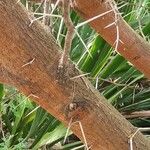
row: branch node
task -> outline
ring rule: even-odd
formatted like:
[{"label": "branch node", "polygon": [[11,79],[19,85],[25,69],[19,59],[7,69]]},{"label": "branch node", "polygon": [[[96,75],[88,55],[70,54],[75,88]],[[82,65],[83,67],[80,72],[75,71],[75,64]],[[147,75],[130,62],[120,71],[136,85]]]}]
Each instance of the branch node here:
[{"label": "branch node", "polygon": [[68,67],[67,65],[63,65],[61,66],[59,65],[57,69],[57,79],[59,84],[62,85],[66,84],[67,83],[69,78]]},{"label": "branch node", "polygon": [[87,118],[88,110],[88,106],[89,106],[87,102],[84,100],[80,101],[82,100],[78,101],[74,101],[67,106],[65,110],[65,115],[68,120],[70,120],[72,117],[73,121],[77,121],[78,119],[78,121],[83,119],[84,117],[85,119],[85,115]]}]

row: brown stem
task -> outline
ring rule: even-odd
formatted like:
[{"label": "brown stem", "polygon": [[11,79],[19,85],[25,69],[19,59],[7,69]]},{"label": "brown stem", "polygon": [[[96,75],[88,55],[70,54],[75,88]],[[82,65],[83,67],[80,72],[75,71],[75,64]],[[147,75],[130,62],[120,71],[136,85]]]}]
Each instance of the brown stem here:
[{"label": "brown stem", "polygon": [[150,111],[149,110],[147,111],[138,111],[130,113],[123,113],[124,117],[128,119],[139,118],[150,118]]},{"label": "brown stem", "polygon": [[74,27],[70,17],[70,0],[63,0],[63,15],[65,24],[67,28],[67,35],[66,33],[64,48],[63,53],[60,60],[59,67],[61,68],[65,65],[67,66],[69,55],[69,51],[70,51],[73,38],[74,34]]},{"label": "brown stem", "polygon": [[[43,5],[44,10],[44,14],[48,14],[50,13],[50,7],[51,1],[49,0],[45,0],[44,3],[44,7]],[[43,24],[49,26],[50,24],[50,16],[46,16],[46,15],[43,17]]]},{"label": "brown stem", "polygon": [[[118,21],[117,23],[119,30],[119,37],[120,39],[118,47],[118,52],[130,62],[147,77],[150,78],[150,45],[141,37],[123,20],[121,16],[120,16]],[[113,0],[106,2],[106,0],[75,0],[74,5],[75,10],[86,20],[87,20],[93,17],[108,11],[112,9],[110,5],[111,2],[112,6],[114,4]],[[116,40],[116,35],[117,33],[115,24],[110,27],[106,28],[104,28],[115,21],[115,15],[113,11],[91,22],[90,23],[91,27],[93,27],[108,43],[114,47],[115,46],[114,44]]]}]

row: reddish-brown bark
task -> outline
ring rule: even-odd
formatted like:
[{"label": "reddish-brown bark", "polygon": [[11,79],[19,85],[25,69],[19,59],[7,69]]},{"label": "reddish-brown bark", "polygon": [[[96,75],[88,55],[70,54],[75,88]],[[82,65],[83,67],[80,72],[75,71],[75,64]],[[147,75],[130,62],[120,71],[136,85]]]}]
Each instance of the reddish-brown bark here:
[{"label": "reddish-brown bark", "polygon": [[[118,21],[119,32],[120,40],[123,42],[119,42],[118,51],[120,54],[133,64],[136,68],[142,72],[143,72],[146,77],[150,78],[150,45],[141,37],[120,17]],[[75,0],[74,7],[81,16],[86,20],[93,17],[108,11],[112,9],[109,4],[110,3],[106,3],[106,0]],[[108,25],[114,22],[115,20],[115,16],[113,11],[110,13],[106,14],[106,15],[91,22],[90,25],[111,45],[114,46],[114,44],[116,40],[116,26],[114,25],[108,28],[104,28]]]},{"label": "reddish-brown bark", "polygon": [[[14,0],[4,0],[0,2],[0,45],[1,49],[0,58],[0,82],[6,83],[16,87],[42,107],[61,121],[66,125],[67,125],[71,118],[75,121],[81,121],[88,144],[95,150],[126,150],[130,147],[128,141],[130,135],[137,130],[116,110],[92,87],[88,81],[86,81],[90,88],[87,87],[81,78],[75,79],[73,83],[67,75],[66,77],[64,85],[59,84],[57,79],[58,75],[56,69],[61,55],[60,50],[52,36],[43,26],[36,22],[29,26],[30,23],[29,14]],[[135,150],[150,150],[150,143],[139,131],[134,138],[133,146]],[[82,141],[83,139],[79,126],[76,124],[72,126],[72,130]],[[70,78],[79,74],[77,70],[70,66],[69,70]],[[75,107],[71,110],[70,104]],[[75,85],[75,92],[73,86],[73,85]]]}]

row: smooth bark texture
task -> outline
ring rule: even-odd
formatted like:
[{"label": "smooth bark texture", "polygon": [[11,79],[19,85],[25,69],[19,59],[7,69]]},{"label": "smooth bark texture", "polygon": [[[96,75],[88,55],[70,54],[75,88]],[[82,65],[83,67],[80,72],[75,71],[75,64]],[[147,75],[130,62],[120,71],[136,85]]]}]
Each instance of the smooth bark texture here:
[{"label": "smooth bark texture", "polygon": [[[71,80],[67,75],[61,85],[57,79],[58,77],[57,71],[58,63],[61,54],[60,50],[52,36],[43,26],[36,22],[29,26],[31,17],[20,4],[16,4],[15,0],[4,0],[0,2],[0,46],[1,50],[0,55],[0,82],[15,86],[17,88],[50,113],[67,125],[72,117],[73,122],[77,121],[81,121],[88,145],[95,150],[125,150],[129,149],[129,144],[128,142],[129,138],[137,129],[133,127],[130,123],[101,96],[98,91],[93,88],[88,81],[85,82],[89,85],[88,88],[82,78]],[[150,142],[138,131],[133,140],[133,144],[134,150],[150,150]],[[83,141],[84,141],[78,124],[76,123],[71,128],[74,133]],[[69,71],[70,78],[79,74],[77,70],[72,66],[70,66]]]},{"label": "smooth bark texture", "polygon": [[[150,45],[136,33],[135,32],[120,16],[118,22],[119,33],[119,37],[120,39],[118,47],[118,52],[129,61],[139,70],[144,73],[146,77],[150,78]],[[82,17],[86,20],[110,10],[112,10],[112,8],[108,2],[114,2],[111,0],[107,0],[107,3],[106,0],[75,0],[74,7]],[[117,37],[116,32],[117,34],[116,26],[115,24],[110,26],[111,27],[105,28],[105,27],[115,22],[115,16],[114,11],[111,12],[91,22],[90,23],[91,27],[93,27],[110,45],[115,46],[115,42]]]}]

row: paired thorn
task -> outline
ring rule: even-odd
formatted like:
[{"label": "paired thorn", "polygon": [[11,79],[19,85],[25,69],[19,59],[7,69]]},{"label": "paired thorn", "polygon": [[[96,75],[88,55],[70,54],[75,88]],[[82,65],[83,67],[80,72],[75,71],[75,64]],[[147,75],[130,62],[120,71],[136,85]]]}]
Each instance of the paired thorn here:
[{"label": "paired thorn", "polygon": [[63,143],[64,145],[66,141],[69,134],[69,132],[71,128],[74,124],[78,124],[80,128],[80,132],[81,131],[84,142],[84,145],[81,145],[81,146],[74,149],[72,150],[75,150],[82,147],[85,147],[86,150],[88,150],[92,147],[91,146],[89,147],[87,142],[85,134],[83,128],[81,121],[77,121],[73,122],[73,118],[71,118],[69,122],[68,126],[64,139]]},{"label": "paired thorn", "polygon": [[139,131],[150,131],[150,128],[137,128],[135,132],[129,136],[129,142],[130,150],[134,150],[133,147],[133,139]]}]

